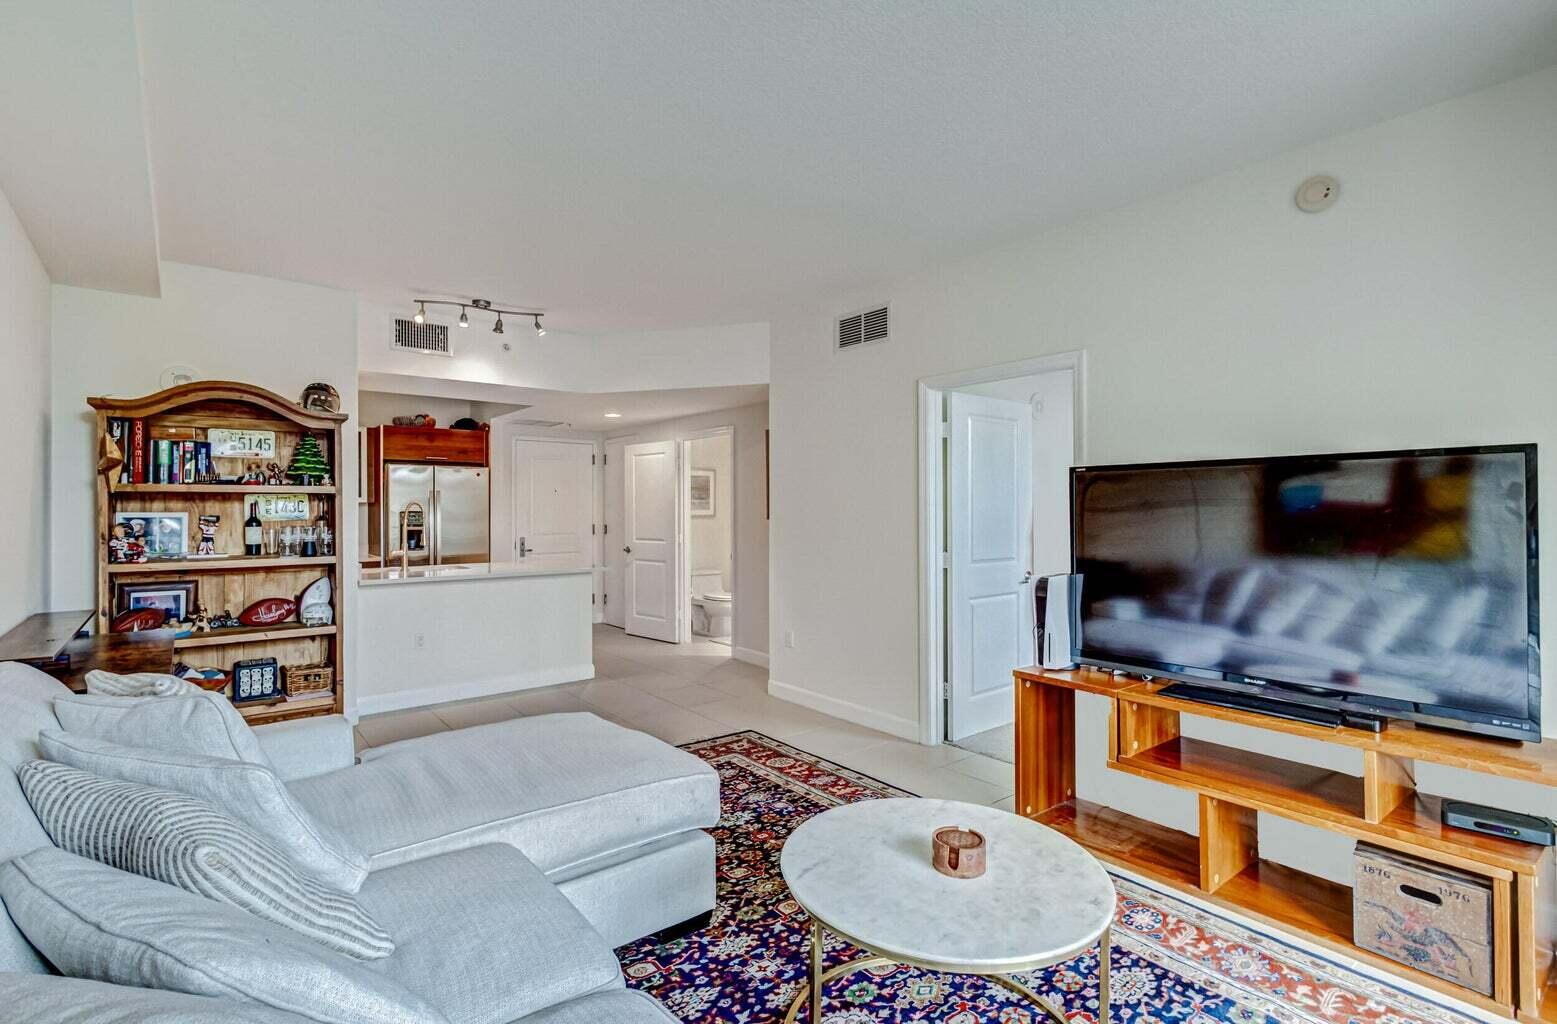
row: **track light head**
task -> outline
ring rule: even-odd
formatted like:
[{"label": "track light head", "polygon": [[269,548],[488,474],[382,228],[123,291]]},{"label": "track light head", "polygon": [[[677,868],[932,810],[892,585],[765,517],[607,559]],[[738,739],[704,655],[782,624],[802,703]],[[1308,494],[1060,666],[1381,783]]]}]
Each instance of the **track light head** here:
[{"label": "track light head", "polygon": [[469,328],[469,321],[465,307],[462,306],[458,322],[458,326],[462,328]]},{"label": "track light head", "polygon": [[546,331],[541,324],[540,316],[536,315],[534,318],[534,328],[537,336],[545,336]]},{"label": "track light head", "polygon": [[413,317],[413,321],[418,324],[423,324],[426,320],[425,304],[419,302],[417,310]]},{"label": "track light head", "polygon": [[493,333],[498,334],[504,334],[504,329],[501,314],[499,314],[493,328]]}]

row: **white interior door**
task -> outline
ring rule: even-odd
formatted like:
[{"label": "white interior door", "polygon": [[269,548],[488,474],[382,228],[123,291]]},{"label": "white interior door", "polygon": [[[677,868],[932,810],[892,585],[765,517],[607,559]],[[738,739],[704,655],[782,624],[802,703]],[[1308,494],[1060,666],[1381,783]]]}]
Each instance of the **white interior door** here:
[{"label": "white interior door", "polygon": [[623,482],[623,463],[624,441],[616,440],[605,443],[603,475],[603,560],[604,568],[603,619],[606,623],[620,628],[625,626],[624,575],[624,557],[620,540],[624,533]]},{"label": "white interior door", "polygon": [[535,568],[590,568],[594,565],[591,526],[593,519],[593,446],[588,443],[518,439],[513,444],[513,555],[516,562]]},{"label": "white interior door", "polygon": [[680,590],[677,572],[677,527],[679,477],[677,471],[676,441],[624,445],[623,452],[623,495],[625,527],[620,546],[624,559],[624,578],[625,630],[629,634],[676,643],[680,632],[676,605]]},{"label": "white interior door", "polygon": [[950,679],[946,738],[955,740],[1014,721],[1012,669],[1032,662],[1031,557],[1032,527],[1032,411],[1027,403],[951,392],[948,397],[949,442],[946,478],[949,489],[949,556],[948,645]]}]

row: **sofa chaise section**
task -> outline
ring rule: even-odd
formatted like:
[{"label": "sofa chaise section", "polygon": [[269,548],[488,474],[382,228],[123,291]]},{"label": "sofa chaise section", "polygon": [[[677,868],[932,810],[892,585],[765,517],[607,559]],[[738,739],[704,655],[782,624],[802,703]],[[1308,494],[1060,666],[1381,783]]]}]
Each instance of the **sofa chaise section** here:
[{"label": "sofa chaise section", "polygon": [[571,899],[613,946],[710,911],[715,902],[713,842],[703,830],[718,824],[718,774],[700,758],[585,712],[523,718],[402,741],[365,751],[358,765],[288,783],[292,795],[307,811],[368,855],[374,871],[475,845],[499,843],[517,848]]}]

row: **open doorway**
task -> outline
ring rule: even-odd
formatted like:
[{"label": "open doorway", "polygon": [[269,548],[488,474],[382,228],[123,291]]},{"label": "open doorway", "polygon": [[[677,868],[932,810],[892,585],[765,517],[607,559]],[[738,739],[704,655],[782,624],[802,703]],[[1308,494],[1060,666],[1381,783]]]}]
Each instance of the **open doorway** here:
[{"label": "open doorway", "polygon": [[735,525],[734,440],[732,428],[722,427],[683,442],[686,524],[686,553],[685,621],[688,639],[709,641],[730,646],[733,634],[735,578]]},{"label": "open doorway", "polygon": [[921,584],[922,742],[948,742],[1006,762],[1014,761],[1014,705],[1011,671],[1033,661],[1033,582],[1036,577],[1070,569],[1069,468],[1079,460],[1084,362],[1079,352],[928,379],[921,382],[922,518]]}]

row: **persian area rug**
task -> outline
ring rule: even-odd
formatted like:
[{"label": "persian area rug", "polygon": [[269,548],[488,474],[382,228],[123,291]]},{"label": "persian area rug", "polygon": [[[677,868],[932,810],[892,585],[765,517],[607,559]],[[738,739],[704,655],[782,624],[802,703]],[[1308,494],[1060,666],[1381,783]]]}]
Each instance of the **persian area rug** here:
[{"label": "persian area rug", "polygon": [[[756,1024],[782,1020],[791,1000],[807,982],[809,920],[787,891],[779,869],[779,853],[790,831],[814,814],[844,802],[912,795],[753,731],[684,745],[714,766],[721,776],[722,817],[713,833],[718,849],[718,905],[707,928],[662,945],[649,938],[617,950],[629,985],[657,996],[681,1021]],[[1475,1018],[1115,874],[1118,902],[1111,967],[1112,1022],[1368,1024],[1473,1024]],[[822,1024],[878,1024],[882,1022],[933,1022],[937,1024],[1041,1024],[1042,1014],[1006,990],[976,977],[945,975],[909,967],[888,967],[841,978],[827,989]],[[1076,1022],[1096,1022],[1098,1011],[1096,951],[1048,969],[1017,977]],[[860,951],[831,936],[825,951],[828,967],[860,956]],[[810,1022],[804,1008],[796,1021]]]}]

